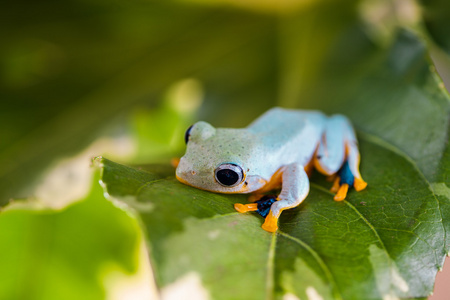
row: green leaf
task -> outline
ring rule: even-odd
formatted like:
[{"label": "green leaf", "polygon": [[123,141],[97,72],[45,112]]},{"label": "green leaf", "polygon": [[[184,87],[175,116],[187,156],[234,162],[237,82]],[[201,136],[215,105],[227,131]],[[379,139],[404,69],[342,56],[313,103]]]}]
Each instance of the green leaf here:
[{"label": "green leaf", "polygon": [[[279,234],[270,234],[260,229],[263,219],[254,214],[239,214],[232,209],[235,202],[244,202],[246,197],[242,195],[230,196],[210,193],[182,185],[172,177],[155,179],[152,174],[141,171],[140,177],[149,176],[151,180],[143,184],[125,201],[137,209],[148,234],[153,265],[159,286],[164,287],[190,272],[197,272],[214,299],[259,299],[289,292],[302,298],[308,290],[314,289],[325,299],[380,299],[388,295],[402,297],[423,297],[431,292],[437,268],[443,264],[445,235],[439,204],[421,175],[410,161],[392,151],[376,139],[367,137],[362,139],[361,150],[365,158],[362,171],[370,185],[366,191],[359,193],[353,191],[343,203],[335,202],[325,187],[313,183],[310,195],[300,207],[282,213]],[[103,180],[109,193],[114,196],[113,189],[127,189],[127,181],[138,171],[103,159]],[[150,204],[152,209],[140,209],[144,204]],[[305,274],[311,274],[305,281]]]},{"label": "green leaf", "polygon": [[[344,203],[333,202],[331,194],[323,187],[314,183],[306,202],[298,208],[285,212],[280,219],[280,231],[275,236],[260,229],[263,219],[256,215],[235,213],[232,203],[245,201],[245,196],[240,195],[230,196],[215,194],[195,189],[178,183],[173,177],[154,179],[151,174],[141,171],[140,177],[148,176],[153,178],[131,194],[135,199],[124,200],[138,211],[148,233],[153,265],[160,287],[164,287],[191,271],[200,273],[203,283],[215,299],[228,299],[232,297],[243,299],[260,299],[264,296],[291,292],[301,297],[309,288],[313,288],[326,299],[361,299],[365,295],[371,299],[379,299],[387,295],[406,297],[416,297],[428,294],[433,284],[435,274],[444,257],[444,231],[438,203],[421,176],[409,161],[375,142],[363,139],[362,151],[368,157],[363,172],[371,187],[367,191],[359,193],[352,192]],[[127,188],[127,181],[138,171],[104,160],[103,179],[109,193],[114,196],[113,189]],[[145,203],[152,203],[151,209],[141,209]],[[308,280],[303,280],[304,274],[311,274]]]},{"label": "green leaf", "polygon": [[44,299],[104,299],[108,292],[106,278],[114,272],[124,277],[137,271],[139,264],[139,257],[142,238],[136,221],[103,197],[103,190],[98,184],[98,173],[92,191],[83,199],[62,210],[48,209],[37,206],[33,209],[32,200],[22,201],[16,200],[0,213],[0,264],[2,268],[0,275],[0,299],[5,300],[19,299],[23,300]]},{"label": "green leaf", "polygon": [[450,38],[446,29],[450,27],[450,2],[443,0],[430,0],[426,1],[422,0],[421,3],[423,7],[423,17],[425,26],[433,40],[449,54],[450,54]]},{"label": "green leaf", "polygon": [[[450,245],[450,213],[448,179],[448,131],[450,104],[448,97],[434,71],[430,70],[424,44],[410,32],[400,31],[395,42],[386,53],[376,49],[357,31],[347,33],[366,54],[371,47],[373,55],[360,55],[366,68],[360,69],[344,68],[339,78],[327,63],[319,70],[323,81],[312,80],[307,88],[301,92],[306,96],[299,102],[291,102],[291,106],[318,107],[330,113],[343,113],[351,117],[358,129],[362,159],[361,172],[370,185],[364,192],[351,191],[345,202],[334,202],[328,185],[321,176],[313,176],[311,192],[303,204],[281,215],[278,234],[270,234],[260,229],[263,219],[254,214],[240,214],[234,211],[233,203],[246,201],[244,195],[221,195],[198,190],[181,184],[172,176],[158,176],[142,171],[141,175],[152,179],[141,185],[137,184],[128,195],[116,194],[113,190],[127,190],[126,183],[136,170],[103,159],[103,181],[108,192],[113,197],[118,196],[137,210],[148,235],[154,272],[160,289],[170,285],[191,272],[200,274],[201,281],[214,299],[238,298],[243,299],[279,298],[290,293],[300,298],[312,297],[318,294],[324,299],[358,299],[421,298],[431,294],[436,273],[442,266]],[[348,46],[338,42],[334,45],[341,54]],[[325,83],[328,89],[320,88]]]}]

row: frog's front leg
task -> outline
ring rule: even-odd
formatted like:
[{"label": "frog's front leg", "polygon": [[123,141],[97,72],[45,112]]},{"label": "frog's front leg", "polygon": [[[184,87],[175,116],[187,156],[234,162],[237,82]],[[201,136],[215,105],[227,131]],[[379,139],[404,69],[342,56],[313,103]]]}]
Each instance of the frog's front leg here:
[{"label": "frog's front leg", "polygon": [[270,211],[265,220],[262,226],[263,229],[269,232],[275,232],[278,228],[277,224],[279,216],[283,210],[295,207],[297,206],[305,199],[309,192],[309,179],[303,165],[295,163],[285,166],[282,176],[282,189],[277,198],[277,201],[271,205]]},{"label": "frog's front leg", "polygon": [[348,188],[352,186],[358,191],[363,190],[368,184],[363,180],[359,171],[360,156],[358,148],[357,141],[353,128],[347,118],[341,115],[334,115],[328,119],[325,128],[321,143],[319,145],[314,158],[314,164],[317,170],[324,174],[329,176],[335,174],[337,175],[331,191],[337,193],[334,199],[338,201],[344,200],[347,194]]}]

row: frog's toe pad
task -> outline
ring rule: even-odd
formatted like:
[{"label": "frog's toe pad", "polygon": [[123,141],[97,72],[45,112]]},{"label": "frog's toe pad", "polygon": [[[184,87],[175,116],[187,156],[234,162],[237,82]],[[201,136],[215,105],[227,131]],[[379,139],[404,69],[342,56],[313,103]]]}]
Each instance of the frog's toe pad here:
[{"label": "frog's toe pad", "polygon": [[278,227],[277,225],[267,224],[266,222],[260,227],[266,231],[271,232],[272,232],[272,233],[277,231]]},{"label": "frog's toe pad", "polygon": [[269,214],[271,206],[276,200],[276,196],[270,195],[266,195],[259,200],[254,203],[257,205],[257,211],[261,216],[265,218]]},{"label": "frog's toe pad", "polygon": [[278,228],[277,224],[278,220],[277,218],[276,218],[270,213],[265,220],[261,227],[266,231],[271,232],[276,232]]},{"label": "frog's toe pad", "polygon": [[349,185],[344,183],[340,186],[338,191],[336,195],[334,196],[334,200],[337,201],[341,201],[345,199],[346,198],[349,186]]},{"label": "frog's toe pad", "polygon": [[340,185],[339,182],[340,184],[340,177],[338,176],[337,175],[334,181],[333,186],[330,188],[330,192],[335,193],[337,193],[339,189]]},{"label": "frog's toe pad", "polygon": [[256,211],[258,208],[256,203],[244,204],[239,203],[235,203],[234,206],[235,210],[236,210],[240,213],[245,213],[251,211]]},{"label": "frog's toe pad", "polygon": [[363,190],[367,187],[367,183],[361,178],[356,178],[355,176],[354,182],[354,186],[355,190],[359,192],[359,191]]}]

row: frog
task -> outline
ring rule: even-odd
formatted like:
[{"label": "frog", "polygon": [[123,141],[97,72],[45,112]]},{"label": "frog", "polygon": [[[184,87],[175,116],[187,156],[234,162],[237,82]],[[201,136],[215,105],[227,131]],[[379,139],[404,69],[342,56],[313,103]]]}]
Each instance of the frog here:
[{"label": "frog", "polygon": [[[204,121],[200,121],[189,127],[185,132],[186,152],[179,160],[176,167],[176,177],[180,182],[193,187],[211,192],[227,194],[249,194],[248,203],[235,203],[233,208],[240,213],[257,212],[265,218],[261,227],[268,232],[276,232],[278,228],[278,219],[283,211],[299,206],[306,198],[310,190],[309,176],[316,170],[334,182],[331,191],[335,193],[334,201],[343,201],[347,196],[350,187],[358,192],[364,190],[367,185],[359,172],[360,154],[355,132],[349,119],[343,115],[337,114],[329,116],[317,110],[304,110],[275,107],[270,109],[244,128],[216,128]],[[270,196],[266,193],[279,189],[279,195]]]}]

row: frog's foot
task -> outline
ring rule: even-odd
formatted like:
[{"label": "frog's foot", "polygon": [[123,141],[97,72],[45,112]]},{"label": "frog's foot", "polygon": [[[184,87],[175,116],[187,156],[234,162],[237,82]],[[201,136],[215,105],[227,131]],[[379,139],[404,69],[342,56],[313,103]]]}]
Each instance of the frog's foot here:
[{"label": "frog's foot", "polygon": [[361,178],[356,178],[355,176],[354,181],[354,186],[355,190],[359,192],[360,191],[366,188],[367,187],[367,183]]},{"label": "frog's foot", "polygon": [[339,171],[336,177],[333,185],[330,191],[336,194],[333,200],[340,201],[345,199],[349,188],[353,186],[358,192],[366,188],[367,184],[362,178],[353,177],[355,176],[351,173],[347,160]]},{"label": "frog's foot", "polygon": [[241,213],[245,213],[250,211],[254,211],[258,210],[258,205],[257,203],[243,204],[239,203],[235,203],[234,206],[234,207],[237,211]]},{"label": "frog's foot", "polygon": [[334,196],[334,200],[337,201],[341,201],[345,199],[348,191],[349,185],[344,183],[339,188],[336,195]]},{"label": "frog's foot", "polygon": [[340,177],[338,176],[336,176],[334,180],[333,185],[330,189],[330,192],[335,193],[337,193],[339,189],[340,185]]},{"label": "frog's foot", "polygon": [[276,196],[272,195],[264,195],[260,200],[256,201],[257,202],[253,204],[257,204],[257,211],[262,217],[266,218],[269,213],[271,207],[274,202],[275,204],[276,198]]},{"label": "frog's foot", "polygon": [[265,218],[269,213],[272,204],[277,200],[275,195],[264,195],[262,198],[254,203],[244,204],[236,203],[235,202],[234,207],[238,212],[243,213],[249,212],[251,211],[255,211],[263,217]]},{"label": "frog's foot", "polygon": [[353,186],[355,178],[352,173],[349,167],[349,165],[347,161],[345,161],[342,167],[338,172],[338,176],[335,181],[331,191],[336,192],[336,194],[334,198],[334,200],[338,201],[342,201],[346,198],[349,187]]},{"label": "frog's foot", "polygon": [[269,232],[276,232],[276,231],[278,228],[277,224],[278,218],[273,215],[271,211],[267,216],[265,220],[265,221],[261,227],[265,230]]}]

